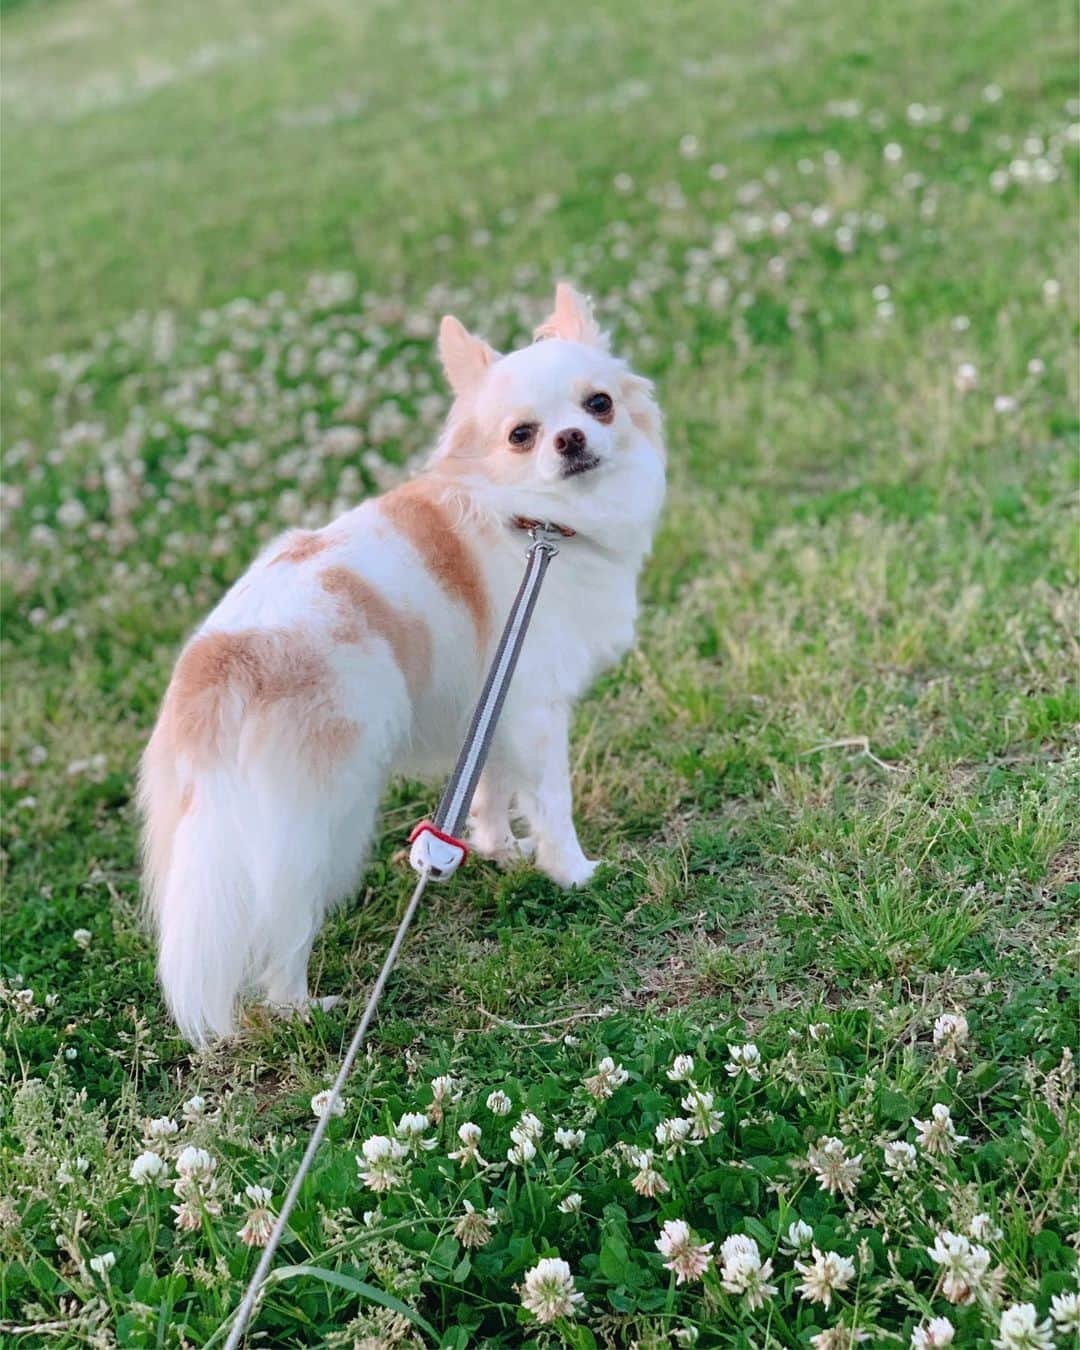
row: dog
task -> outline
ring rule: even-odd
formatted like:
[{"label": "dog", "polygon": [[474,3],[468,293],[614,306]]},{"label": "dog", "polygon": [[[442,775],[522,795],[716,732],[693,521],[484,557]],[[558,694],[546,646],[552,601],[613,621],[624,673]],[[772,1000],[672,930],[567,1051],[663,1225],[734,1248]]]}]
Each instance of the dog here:
[{"label": "dog", "polygon": [[[453,763],[524,568],[527,522],[552,522],[563,536],[532,622],[472,806],[469,843],[479,855],[502,860],[525,854],[562,888],[584,885],[596,867],[579,845],[572,814],[568,735],[573,702],[633,643],[638,575],[651,546],[666,486],[661,416],[650,384],[613,355],[586,298],[560,283],[553,312],[528,346],[503,356],[449,315],[441,323],[437,349],[455,399],[426,472],[315,531],[292,530],[269,545],[187,642],[178,660],[140,767],[145,903],[157,933],[159,978],[176,1025],[196,1047],[233,1033],[239,997],[253,993],[272,1005],[308,1006],[308,957],[325,913],[357,889],[381,796],[392,773],[428,778]],[[516,838],[511,820],[526,819],[530,837]]]}]

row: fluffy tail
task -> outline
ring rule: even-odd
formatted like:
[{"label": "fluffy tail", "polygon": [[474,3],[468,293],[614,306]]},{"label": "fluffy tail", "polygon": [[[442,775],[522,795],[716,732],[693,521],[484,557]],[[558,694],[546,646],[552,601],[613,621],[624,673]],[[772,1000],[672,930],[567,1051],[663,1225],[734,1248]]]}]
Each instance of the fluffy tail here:
[{"label": "fluffy tail", "polygon": [[236,1000],[251,974],[255,899],[234,814],[227,809],[228,784],[222,774],[200,774],[197,784],[176,761],[165,757],[155,734],[144,757],[140,791],[144,822],[144,889],[147,908],[158,936],[158,975],[170,1010],[181,1032],[196,1046],[233,1032]]},{"label": "fluffy tail", "polygon": [[306,643],[270,633],[248,631],[240,634],[215,633],[196,638],[182,654],[141,766],[140,799],[144,824],[145,896],[158,936],[160,980],[170,1009],[181,1031],[196,1045],[232,1032],[237,1001],[248,986],[256,986],[273,1003],[300,1004],[307,998],[306,965],[312,942],[327,907],[355,886],[390,755],[395,723],[385,707],[362,740],[360,723],[345,716],[323,662]]}]

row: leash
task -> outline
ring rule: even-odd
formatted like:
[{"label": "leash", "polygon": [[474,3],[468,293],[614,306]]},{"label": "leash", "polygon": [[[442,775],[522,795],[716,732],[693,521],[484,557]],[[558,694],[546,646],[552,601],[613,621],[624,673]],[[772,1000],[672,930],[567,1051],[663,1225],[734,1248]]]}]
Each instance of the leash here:
[{"label": "leash", "polygon": [[410,834],[410,864],[419,877],[312,1135],[237,1312],[223,1350],[238,1350],[304,1181],[327,1130],[336,1105],[364,1041],[387,982],[429,881],[448,882],[469,853],[466,845],[458,836],[462,831],[520,653],[547,568],[558,551],[555,534],[567,537],[574,532],[562,527],[518,517],[512,522],[530,533],[525,573],[509,614],[459,757],[432,820],[419,823]]}]

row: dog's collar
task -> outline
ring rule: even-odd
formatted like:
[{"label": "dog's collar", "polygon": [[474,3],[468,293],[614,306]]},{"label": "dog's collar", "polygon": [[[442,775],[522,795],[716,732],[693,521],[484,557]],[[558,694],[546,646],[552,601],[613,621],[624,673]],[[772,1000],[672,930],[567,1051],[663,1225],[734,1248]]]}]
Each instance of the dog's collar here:
[{"label": "dog's collar", "polygon": [[517,528],[527,530],[537,529],[545,526],[558,532],[562,537],[567,538],[573,537],[577,532],[573,529],[553,522],[534,519],[519,515],[511,517],[511,524]]}]

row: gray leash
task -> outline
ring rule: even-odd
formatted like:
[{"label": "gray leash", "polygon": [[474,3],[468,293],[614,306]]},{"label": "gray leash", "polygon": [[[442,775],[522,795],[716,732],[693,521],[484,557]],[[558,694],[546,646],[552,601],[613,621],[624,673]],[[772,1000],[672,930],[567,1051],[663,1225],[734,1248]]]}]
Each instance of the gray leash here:
[{"label": "gray leash", "polygon": [[356,1059],[429,880],[448,881],[468,854],[465,846],[456,836],[463,828],[548,565],[558,551],[552,526],[538,523],[531,526],[526,571],[509,614],[459,758],[436,811],[434,822],[423,822],[412,832],[410,861],[419,878],[372,989],[365,1008],[257,1266],[237,1311],[224,1350],[238,1350],[304,1182]]}]

